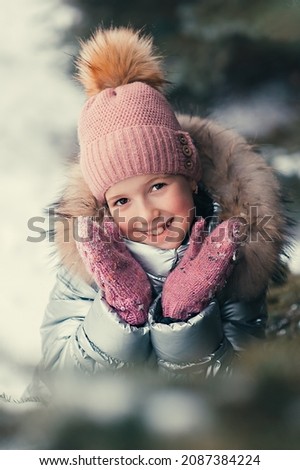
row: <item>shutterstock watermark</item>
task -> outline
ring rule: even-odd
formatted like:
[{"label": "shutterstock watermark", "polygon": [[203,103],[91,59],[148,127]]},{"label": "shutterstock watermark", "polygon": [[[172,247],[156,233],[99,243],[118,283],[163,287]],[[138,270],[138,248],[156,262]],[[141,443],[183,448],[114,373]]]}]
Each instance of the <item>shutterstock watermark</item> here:
[{"label": "shutterstock watermark", "polygon": [[[127,220],[116,212],[113,218],[99,210],[99,215],[87,217],[68,217],[62,214],[58,214],[54,209],[49,209],[47,216],[34,216],[28,219],[27,225],[29,232],[26,240],[31,243],[54,242],[57,231],[64,237],[61,241],[67,243],[71,241],[82,242],[91,241],[95,234],[93,224],[97,224],[100,236],[102,231],[108,241],[120,241],[117,227],[125,223],[127,232],[133,237],[134,241],[142,243],[147,242],[150,233],[152,242],[157,242],[163,230],[167,230],[165,240],[172,243],[183,241],[187,234],[193,237],[193,232],[186,229],[192,227],[195,216],[194,208],[185,218],[177,216],[167,218],[161,217],[155,218],[149,228],[147,220],[139,216],[133,217]],[[196,241],[202,242],[201,235],[205,237],[215,224],[217,229],[213,231],[212,242],[219,243],[231,236],[237,244],[254,243],[260,241],[273,242],[270,227],[273,216],[269,215],[259,216],[259,208],[251,205],[247,219],[240,216],[230,218],[226,227],[217,225],[219,219],[215,216],[206,217],[203,230]],[[85,224],[85,230],[81,229]]]}]

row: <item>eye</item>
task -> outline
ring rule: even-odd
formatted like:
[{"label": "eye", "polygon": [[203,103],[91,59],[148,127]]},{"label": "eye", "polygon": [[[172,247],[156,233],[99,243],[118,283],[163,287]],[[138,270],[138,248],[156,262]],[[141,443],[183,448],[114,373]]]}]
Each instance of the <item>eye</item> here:
[{"label": "eye", "polygon": [[114,206],[121,206],[125,205],[128,201],[128,198],[120,198],[119,200],[115,201]]},{"label": "eye", "polygon": [[152,188],[153,191],[156,191],[162,189],[165,185],[166,187],[166,183],[157,183],[153,185]]}]

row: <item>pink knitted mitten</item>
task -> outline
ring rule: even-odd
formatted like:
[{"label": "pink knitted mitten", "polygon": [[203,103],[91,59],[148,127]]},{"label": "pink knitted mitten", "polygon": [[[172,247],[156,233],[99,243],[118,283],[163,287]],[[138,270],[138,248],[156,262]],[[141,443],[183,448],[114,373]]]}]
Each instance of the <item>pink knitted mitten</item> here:
[{"label": "pink knitted mitten", "polygon": [[104,222],[104,228],[100,227],[91,217],[78,217],[78,234],[81,240],[76,242],[78,250],[83,260],[88,271],[93,275],[95,280],[99,287],[103,289],[107,303],[116,310],[119,316],[126,322],[131,325],[143,325],[147,320],[148,314],[148,310],[151,300],[151,286],[148,278],[141,266],[132,256],[126,246],[124,240],[120,239],[119,231],[114,221]]},{"label": "pink knitted mitten", "polygon": [[163,288],[162,299],[163,316],[179,320],[185,320],[204,309],[217,291],[224,286],[226,280],[231,271],[232,267],[231,261],[237,246],[240,224],[239,219],[229,220],[225,221],[215,228],[211,234],[204,239],[204,220],[200,219],[194,225],[189,246],[181,261],[173,271],[169,274]]}]

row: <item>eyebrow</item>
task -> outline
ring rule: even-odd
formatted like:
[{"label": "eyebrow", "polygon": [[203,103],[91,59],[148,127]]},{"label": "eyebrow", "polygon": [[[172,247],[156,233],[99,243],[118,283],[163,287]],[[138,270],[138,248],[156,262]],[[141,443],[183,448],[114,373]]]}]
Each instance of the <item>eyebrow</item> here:
[{"label": "eyebrow", "polygon": [[167,175],[159,174],[155,176],[155,177],[148,181],[148,183],[150,183],[158,179],[168,179],[173,175]]}]

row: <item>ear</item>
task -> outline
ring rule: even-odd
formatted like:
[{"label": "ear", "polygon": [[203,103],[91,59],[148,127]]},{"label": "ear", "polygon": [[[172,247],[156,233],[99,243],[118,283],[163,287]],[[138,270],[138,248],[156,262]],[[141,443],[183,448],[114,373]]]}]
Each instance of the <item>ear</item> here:
[{"label": "ear", "polygon": [[189,182],[191,189],[194,194],[197,194],[198,192],[198,186],[195,180],[190,179]]}]

